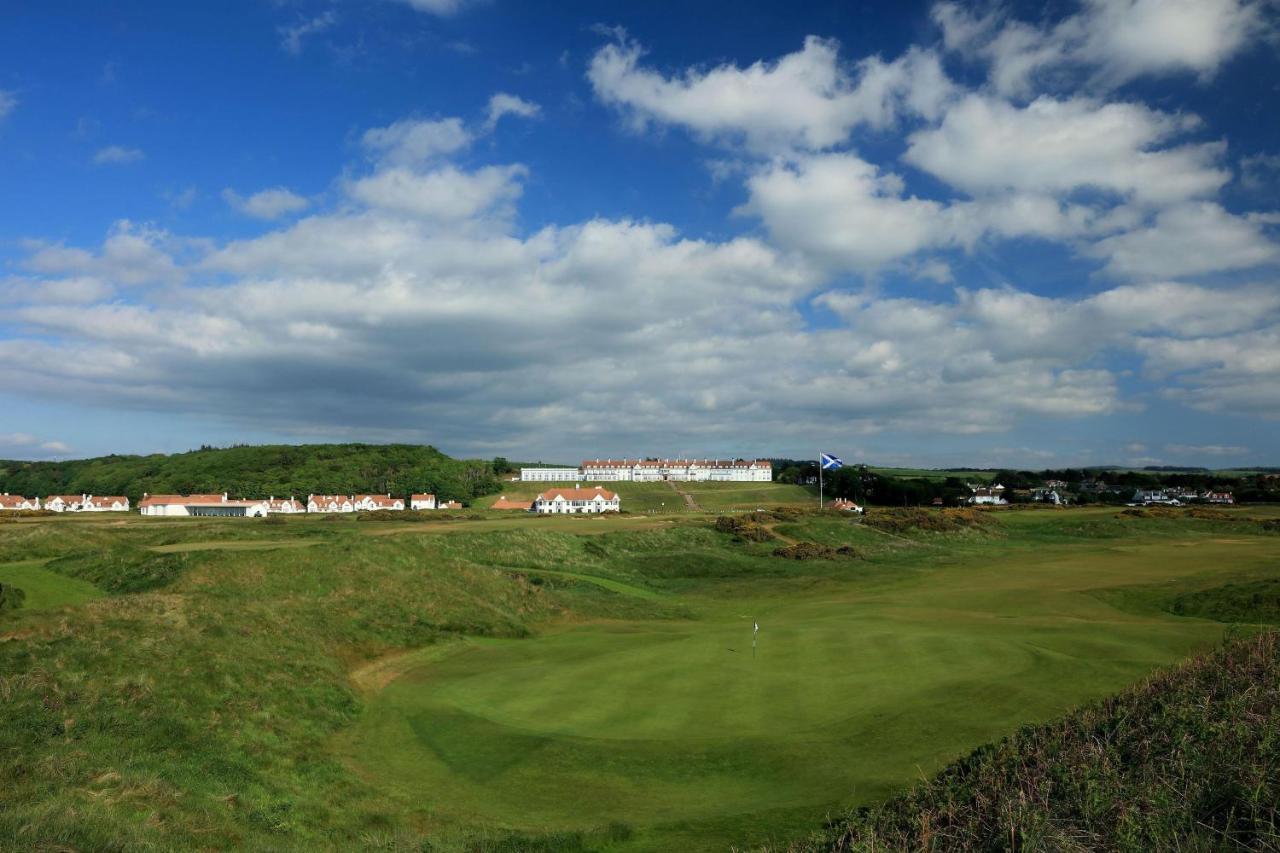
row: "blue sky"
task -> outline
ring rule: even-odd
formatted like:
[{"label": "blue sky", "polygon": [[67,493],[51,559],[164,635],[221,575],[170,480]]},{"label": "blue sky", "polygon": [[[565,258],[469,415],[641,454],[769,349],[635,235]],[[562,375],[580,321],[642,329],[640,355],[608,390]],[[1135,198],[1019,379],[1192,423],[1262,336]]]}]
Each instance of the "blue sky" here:
[{"label": "blue sky", "polygon": [[848,459],[918,465],[1277,464],[1280,454],[1280,134],[1277,5],[1269,0],[1090,0],[1045,4],[774,4],[519,4],[498,0],[266,0],[236,3],[15,3],[0,34],[0,406],[0,457],[35,458],[178,450],[234,442],[350,440],[430,442],[453,454],[565,460],[609,454],[810,455],[820,446]]}]

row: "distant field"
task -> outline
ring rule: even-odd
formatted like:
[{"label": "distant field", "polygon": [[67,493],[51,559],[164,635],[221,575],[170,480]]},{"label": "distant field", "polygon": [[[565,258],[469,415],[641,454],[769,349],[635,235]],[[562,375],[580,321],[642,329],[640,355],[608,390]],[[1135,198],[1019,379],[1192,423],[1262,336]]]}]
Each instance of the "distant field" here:
[{"label": "distant field", "polygon": [[940,481],[953,477],[968,481],[987,483],[991,481],[995,475],[993,471],[981,471],[961,469],[926,469],[904,468],[878,467],[873,466],[868,469],[875,473],[894,477],[914,479],[923,479]]},{"label": "distant field", "polygon": [[[745,541],[710,525],[716,510],[814,502],[808,490],[777,484],[681,484],[708,512],[548,518],[480,512],[481,518],[376,521],[341,518],[118,520],[106,525],[59,518],[0,525],[0,578],[67,609],[0,611],[0,769],[22,767],[0,791],[0,838],[21,837],[29,849],[426,849],[457,852],[537,850],[719,850],[805,836],[848,807],[881,799],[984,742],[1131,684],[1156,667],[1211,645],[1245,617],[1254,594],[1273,594],[1280,539],[1255,520],[1276,508],[1241,508],[1216,519],[1126,516],[1110,508],[969,513],[945,532],[823,513],[765,519],[764,541]],[[782,541],[853,549],[837,558],[800,561],[773,556]],[[668,484],[619,484],[636,504],[682,501]],[[72,589],[100,600],[74,607]]]}]

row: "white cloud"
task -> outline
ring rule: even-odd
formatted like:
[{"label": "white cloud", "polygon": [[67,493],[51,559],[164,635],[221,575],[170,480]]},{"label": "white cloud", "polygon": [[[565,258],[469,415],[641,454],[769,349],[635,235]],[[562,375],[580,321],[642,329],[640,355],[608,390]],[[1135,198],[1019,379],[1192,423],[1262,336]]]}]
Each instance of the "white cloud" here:
[{"label": "white cloud", "polygon": [[1081,11],[1047,28],[1007,18],[1002,10],[978,15],[956,2],[941,2],[933,7],[933,19],[941,26],[947,49],[985,59],[990,65],[990,80],[995,90],[1008,95],[1026,95],[1039,84],[1056,84],[1063,73],[1075,71],[1089,75],[1093,85],[1106,88],[1117,86],[1144,75],[1183,72],[1208,78],[1263,30],[1260,3],[1243,0],[1083,0]]},{"label": "white cloud", "polygon": [[451,16],[469,5],[473,5],[477,0],[398,0],[416,10],[440,16]]},{"label": "white cloud", "polygon": [[28,433],[17,432],[13,433],[0,433],[0,458],[41,459],[70,454],[71,450],[69,445],[61,441],[43,439]]},{"label": "white cloud", "polygon": [[512,115],[523,118],[536,118],[541,112],[539,105],[508,93],[498,92],[490,98],[487,108],[486,128],[491,130],[503,116]]},{"label": "white cloud", "polygon": [[933,53],[913,48],[891,63],[872,56],[847,69],[840,61],[838,43],[809,35],[800,51],[785,55],[773,63],[757,62],[747,67],[724,65],[703,71],[691,69],[670,78],[641,66],[642,48],[624,39],[604,46],[592,57],[587,75],[599,100],[625,110],[637,129],[652,123],[683,125],[708,140],[742,141],[755,152],[773,153],[793,149],[816,151],[838,146],[859,124],[882,129],[904,114],[934,118],[955,89]]},{"label": "white cloud", "polygon": [[1179,205],[1160,211],[1150,224],[1100,240],[1085,250],[1087,254],[1106,260],[1105,272],[1115,277],[1143,279],[1183,276],[1195,276],[1216,272],[1246,269],[1280,262],[1280,245],[1265,232],[1264,226],[1280,222],[1280,216],[1275,214],[1233,215],[1214,202],[1199,202]]},{"label": "white cloud", "polygon": [[470,145],[473,140],[471,133],[457,117],[438,120],[423,120],[409,119],[398,121],[388,126],[367,130],[362,137],[362,144],[379,162],[390,165],[416,165],[456,152]]},{"label": "white cloud", "polygon": [[0,89],[0,121],[6,118],[16,107],[19,102],[15,94],[11,91]]},{"label": "white cloud", "polygon": [[1201,445],[1167,444],[1165,448],[1166,452],[1180,456],[1211,456],[1215,457],[1243,455],[1249,453],[1249,448],[1242,446]]},{"label": "white cloud", "polygon": [[121,219],[112,226],[98,253],[59,244],[33,243],[31,247],[33,251],[23,264],[30,270],[47,275],[93,276],[101,280],[130,286],[155,283],[171,283],[182,279],[183,273],[171,254],[176,242],[168,233],[149,224],[139,224]]},{"label": "white cloud", "polygon": [[1158,147],[1199,125],[1194,117],[1161,113],[1138,104],[1120,103],[1101,104],[1085,98],[1057,99],[1041,97],[1022,109],[998,98],[971,94],[949,108],[940,126],[911,134],[905,160],[972,194],[1013,190],[1061,194],[1080,189],[1096,189],[1145,202],[1162,203],[1213,194],[1231,178],[1230,172],[1218,166],[1225,147],[1222,143],[1189,144],[1178,147]]},{"label": "white cloud", "polygon": [[759,216],[775,242],[790,250],[800,252],[827,267],[853,270],[865,273],[920,252],[943,248],[970,248],[988,237],[1038,237],[1064,240],[1089,231],[1097,217],[1092,211],[1044,196],[1007,194],[970,201],[945,203],[906,195],[903,180],[851,154],[825,154],[775,161],[753,173],[747,180],[749,200],[739,211]]},{"label": "white cloud", "polygon": [[285,51],[292,55],[296,56],[301,54],[304,40],[316,34],[331,28],[337,23],[337,16],[334,11],[328,10],[316,16],[303,20],[291,25],[279,27],[278,31],[281,37],[281,45]]},{"label": "white cloud", "polygon": [[305,210],[310,204],[309,200],[283,187],[274,187],[253,194],[247,197],[242,196],[228,187],[222,191],[223,200],[234,209],[246,215],[259,219],[274,220],[284,215]]},{"label": "white cloud", "polygon": [[115,145],[111,145],[98,150],[93,157],[93,162],[98,165],[111,164],[125,164],[139,161],[145,159],[145,154],[141,149]]},{"label": "white cloud", "polygon": [[483,214],[496,215],[504,219],[511,214],[512,204],[521,196],[522,188],[520,182],[526,171],[521,165],[485,167],[469,174],[449,165],[425,174],[398,167],[381,170],[372,175],[348,183],[347,192],[353,198],[371,207],[406,215],[441,221],[459,221],[473,219]]}]

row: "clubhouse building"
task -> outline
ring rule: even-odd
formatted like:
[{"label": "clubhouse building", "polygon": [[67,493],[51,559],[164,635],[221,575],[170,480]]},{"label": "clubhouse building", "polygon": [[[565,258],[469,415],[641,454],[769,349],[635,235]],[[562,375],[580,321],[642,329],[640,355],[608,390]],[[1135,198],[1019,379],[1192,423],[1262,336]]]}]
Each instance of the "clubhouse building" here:
[{"label": "clubhouse building", "polygon": [[521,469],[521,481],[564,482],[584,481],[599,482],[651,482],[674,481],[705,482],[771,482],[773,478],[772,466],[768,460],[672,459],[597,459],[583,461],[579,468],[529,467]]},{"label": "clubhouse building", "polygon": [[618,495],[599,486],[592,488],[575,488],[554,488],[538,494],[532,505],[533,512],[541,514],[594,514],[620,511],[620,500]]}]

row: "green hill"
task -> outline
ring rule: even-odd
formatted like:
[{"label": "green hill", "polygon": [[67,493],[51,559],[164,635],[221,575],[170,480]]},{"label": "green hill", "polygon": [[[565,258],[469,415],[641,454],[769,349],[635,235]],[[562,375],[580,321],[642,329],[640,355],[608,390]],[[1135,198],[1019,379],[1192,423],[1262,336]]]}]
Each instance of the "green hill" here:
[{"label": "green hill", "polygon": [[498,490],[498,481],[491,461],[453,459],[430,446],[412,445],[320,444],[245,446],[201,449],[180,454],[116,455],[61,462],[0,461],[0,491],[27,495],[70,494],[127,495],[135,502],[145,493],[175,493],[228,492],[235,496],[304,496],[311,493],[393,493],[430,492],[447,499],[466,500]]}]

